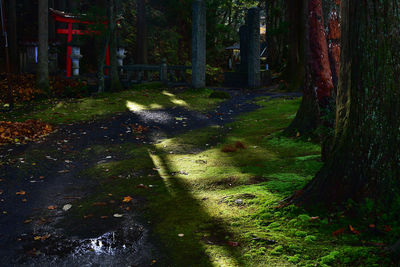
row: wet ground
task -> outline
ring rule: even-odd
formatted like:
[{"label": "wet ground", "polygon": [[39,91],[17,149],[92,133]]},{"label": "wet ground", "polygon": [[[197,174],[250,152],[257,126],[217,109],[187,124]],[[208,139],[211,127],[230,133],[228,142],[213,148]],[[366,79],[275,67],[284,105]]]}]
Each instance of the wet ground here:
[{"label": "wet ground", "polygon": [[[100,223],[88,224],[81,220],[61,223],[68,212],[68,205],[76,200],[89,197],[96,192],[98,182],[81,176],[82,171],[101,162],[106,162],[119,157],[119,154],[106,153],[102,155],[81,152],[97,145],[124,144],[128,143],[143,144],[155,143],[166,137],[212,125],[223,125],[234,120],[238,114],[254,110],[258,106],[248,101],[260,96],[280,97],[284,96],[293,97],[300,96],[296,93],[283,95],[264,91],[254,91],[250,92],[223,89],[231,94],[232,99],[222,103],[214,110],[205,114],[187,110],[183,108],[173,108],[161,110],[121,113],[103,120],[59,126],[57,131],[40,142],[23,145],[8,145],[0,148],[0,228],[0,266],[136,266],[173,265],[158,244],[155,237],[151,235],[151,225],[143,219],[142,212],[146,200],[133,197],[137,207],[120,217],[119,214]],[[139,125],[150,128],[142,139],[132,134],[131,125]],[[177,116],[183,120],[176,120]]]}]

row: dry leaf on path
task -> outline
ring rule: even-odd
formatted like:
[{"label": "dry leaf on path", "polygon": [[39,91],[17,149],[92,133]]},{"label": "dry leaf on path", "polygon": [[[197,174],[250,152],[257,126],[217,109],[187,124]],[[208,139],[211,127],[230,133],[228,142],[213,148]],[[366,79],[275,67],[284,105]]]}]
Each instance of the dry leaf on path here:
[{"label": "dry leaf on path", "polygon": [[125,198],[121,201],[125,203],[131,202],[133,198],[129,196],[128,196],[124,197]]}]

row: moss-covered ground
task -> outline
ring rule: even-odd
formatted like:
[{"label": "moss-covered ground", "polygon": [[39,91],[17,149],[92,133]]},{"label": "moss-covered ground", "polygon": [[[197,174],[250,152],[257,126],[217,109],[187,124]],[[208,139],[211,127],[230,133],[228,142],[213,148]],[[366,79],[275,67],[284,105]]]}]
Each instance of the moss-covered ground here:
[{"label": "moss-covered ground", "polygon": [[[121,205],[121,200],[126,196],[139,197],[146,200],[142,208],[156,238],[165,250],[173,266],[390,266],[391,262],[385,255],[380,247],[382,242],[386,242],[400,230],[392,225],[390,231],[378,231],[383,225],[374,225],[368,218],[352,219],[345,213],[328,213],[317,210],[310,212],[294,206],[280,207],[280,201],[305,185],[321,167],[320,146],[301,137],[293,138],[283,137],[280,133],[292,120],[300,103],[299,99],[293,100],[260,98],[256,102],[262,107],[253,112],[242,115],[234,122],[224,126],[215,126],[187,132],[153,145],[127,143],[123,144],[91,147],[81,153],[118,154],[118,160],[99,164],[81,172],[82,177],[93,179],[101,184],[97,193],[73,205],[71,214],[65,220],[80,220],[89,214],[99,221],[101,216],[112,216],[115,212],[126,213],[133,205],[128,203]],[[164,93],[163,99],[140,102],[140,106],[150,107],[154,103],[167,106],[173,97]],[[136,97],[143,99],[143,92],[131,91],[128,96],[115,101],[137,101]],[[198,105],[196,98],[178,96],[192,107]],[[107,203],[107,205],[92,205],[95,203]],[[93,99],[87,101],[101,101]]]},{"label": "moss-covered ground", "polygon": [[150,83],[143,85],[135,85],[129,90],[113,93],[102,93],[89,97],[78,99],[54,99],[39,101],[33,101],[29,104],[17,105],[12,113],[0,113],[0,121],[24,121],[28,119],[36,119],[44,121],[51,124],[67,123],[81,121],[87,121],[95,119],[100,119],[116,113],[124,112],[129,110],[152,109],[158,109],[169,108],[175,106],[179,106],[198,111],[206,111],[216,106],[216,104],[222,101],[221,99],[207,97],[214,91],[210,89],[199,89],[195,90],[189,89],[182,90],[182,89],[167,88],[160,83]]}]

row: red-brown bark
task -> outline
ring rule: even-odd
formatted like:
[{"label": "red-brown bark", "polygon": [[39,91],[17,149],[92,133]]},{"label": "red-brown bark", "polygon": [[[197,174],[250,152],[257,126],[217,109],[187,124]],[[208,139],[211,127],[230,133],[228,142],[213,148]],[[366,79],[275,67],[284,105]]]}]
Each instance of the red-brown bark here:
[{"label": "red-brown bark", "polygon": [[[332,9],[329,16],[328,32],[329,54],[330,61],[334,84],[336,85],[339,76],[340,62],[340,44],[341,34],[340,21],[340,17],[336,9]],[[340,5],[340,1],[336,0],[336,5]]]},{"label": "red-brown bark", "polygon": [[316,89],[317,96],[320,103],[325,99],[329,97],[333,88],[332,76],[329,59],[328,48],[324,27],[322,7],[322,0],[310,0],[308,8],[309,35],[309,39],[311,58],[311,68],[313,79],[313,84]]}]

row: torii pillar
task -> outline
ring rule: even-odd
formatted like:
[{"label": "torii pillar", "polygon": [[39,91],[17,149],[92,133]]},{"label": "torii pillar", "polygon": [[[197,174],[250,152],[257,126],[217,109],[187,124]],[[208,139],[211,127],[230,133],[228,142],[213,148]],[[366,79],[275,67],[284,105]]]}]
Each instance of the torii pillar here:
[{"label": "torii pillar", "polygon": [[192,27],[192,86],[195,88],[204,88],[206,84],[205,82],[206,78],[206,21],[206,11],[205,2],[202,0],[194,0],[192,8],[193,8]]}]

